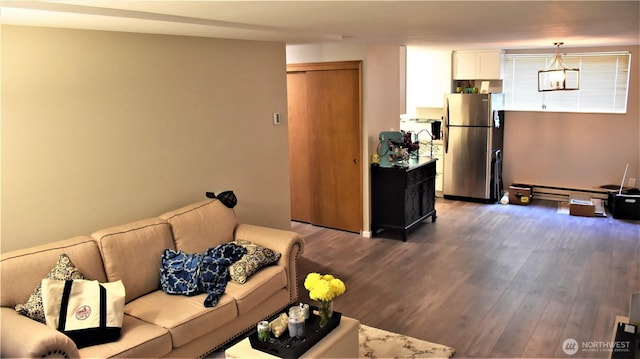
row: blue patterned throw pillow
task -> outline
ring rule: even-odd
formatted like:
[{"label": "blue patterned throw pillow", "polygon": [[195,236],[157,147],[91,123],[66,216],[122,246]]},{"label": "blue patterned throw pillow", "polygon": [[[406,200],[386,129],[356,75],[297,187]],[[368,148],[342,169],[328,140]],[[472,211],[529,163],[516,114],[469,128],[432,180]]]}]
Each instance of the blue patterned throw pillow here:
[{"label": "blue patterned throw pillow", "polygon": [[200,264],[202,261],[202,254],[188,254],[182,251],[175,251],[171,249],[165,249],[161,257],[161,273],[160,280],[163,291],[170,294],[180,294],[189,296],[199,294],[200,292],[198,286],[200,271]]},{"label": "blue patterned throw pillow", "polygon": [[246,253],[246,249],[233,243],[226,243],[210,249],[206,250],[203,256],[203,261],[201,267],[201,279],[200,281],[203,291],[208,294],[204,302],[204,307],[212,307],[216,305],[225,291],[227,284],[230,279],[229,266],[236,262]]},{"label": "blue patterned throw pillow", "polygon": [[188,254],[182,251],[176,251],[169,249],[165,249],[161,257],[161,286],[163,291],[170,294],[195,295],[201,293],[207,293],[204,303],[204,307],[212,307],[216,305],[223,294],[230,279],[229,266],[236,262],[246,253],[246,249],[233,243],[227,243],[208,249],[202,254]]}]

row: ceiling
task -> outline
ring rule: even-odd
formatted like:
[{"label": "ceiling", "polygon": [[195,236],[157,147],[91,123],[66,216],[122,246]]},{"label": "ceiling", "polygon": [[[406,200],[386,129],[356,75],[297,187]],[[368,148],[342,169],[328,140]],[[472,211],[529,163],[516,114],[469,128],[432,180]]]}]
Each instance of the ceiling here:
[{"label": "ceiling", "polygon": [[490,48],[517,49],[553,47],[554,42],[563,41],[567,47],[635,45],[640,43],[640,1],[549,1],[541,0],[519,1],[240,1],[139,1],[118,0],[50,1],[0,1],[0,20],[3,24],[26,25],[195,36],[284,42],[291,44],[329,42],[377,42],[448,49],[475,49]]}]

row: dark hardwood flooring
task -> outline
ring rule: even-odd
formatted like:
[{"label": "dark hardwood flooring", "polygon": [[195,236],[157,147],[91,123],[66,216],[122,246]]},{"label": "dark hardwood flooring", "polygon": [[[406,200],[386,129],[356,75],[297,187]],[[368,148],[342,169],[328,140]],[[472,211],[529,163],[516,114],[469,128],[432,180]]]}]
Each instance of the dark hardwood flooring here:
[{"label": "dark hardwood flooring", "polygon": [[[436,204],[438,217],[436,223],[426,220],[410,232],[406,243],[398,233],[384,232],[372,239],[356,234],[294,222],[291,229],[305,236],[306,248],[300,260],[298,284],[302,300],[308,302],[308,295],[302,284],[308,272],[332,273],[345,281],[348,291],[334,302],[335,309],[368,325],[454,347],[457,357],[569,357],[562,352],[561,343],[569,337],[581,342],[611,342],[615,315],[628,315],[630,294],[640,291],[640,222],[618,220],[611,218],[588,218],[557,214],[557,202],[536,200],[529,206],[469,203],[438,198]],[[581,351],[572,357],[609,357],[609,351]]]}]

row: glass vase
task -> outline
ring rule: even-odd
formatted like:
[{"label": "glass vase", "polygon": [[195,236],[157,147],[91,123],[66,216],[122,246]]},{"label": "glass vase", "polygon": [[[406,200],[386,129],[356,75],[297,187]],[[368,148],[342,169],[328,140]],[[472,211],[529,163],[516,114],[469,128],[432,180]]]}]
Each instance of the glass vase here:
[{"label": "glass vase", "polygon": [[320,324],[319,322],[320,327],[323,327],[327,325],[333,315],[333,301],[319,301],[318,306],[319,313],[320,319]]}]

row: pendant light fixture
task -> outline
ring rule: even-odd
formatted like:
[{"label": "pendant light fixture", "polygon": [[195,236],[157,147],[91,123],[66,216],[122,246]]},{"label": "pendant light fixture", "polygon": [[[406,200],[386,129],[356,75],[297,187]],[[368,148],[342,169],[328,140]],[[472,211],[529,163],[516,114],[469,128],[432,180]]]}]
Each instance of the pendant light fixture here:
[{"label": "pendant light fixture", "polygon": [[564,44],[562,42],[553,43],[556,47],[555,57],[552,63],[544,70],[538,71],[538,92],[554,91],[579,90],[579,81],[580,73],[578,68],[570,68],[565,65],[560,56],[560,46]]}]

